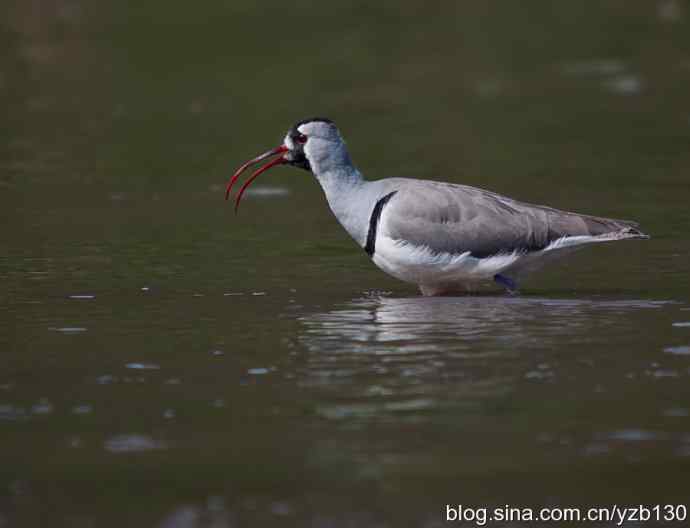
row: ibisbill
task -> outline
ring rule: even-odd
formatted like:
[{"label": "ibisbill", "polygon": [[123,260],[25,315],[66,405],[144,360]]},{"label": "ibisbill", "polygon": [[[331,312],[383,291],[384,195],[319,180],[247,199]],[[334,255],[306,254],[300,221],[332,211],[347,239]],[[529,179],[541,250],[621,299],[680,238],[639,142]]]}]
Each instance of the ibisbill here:
[{"label": "ibisbill", "polygon": [[245,190],[258,175],[277,165],[288,164],[311,172],[321,186],[331,210],[341,225],[379,268],[397,279],[417,285],[424,295],[456,294],[474,290],[483,283],[493,282],[514,293],[524,275],[539,269],[545,263],[568,254],[573,250],[591,244],[649,238],[635,222],[580,214],[522,202],[485,190],[464,185],[397,177],[368,181],[352,162],[345,143],[336,125],[328,118],[310,118],[296,123],[288,131],[281,145],[250,160],[239,167],[227,185],[226,200],[240,176],[247,168],[262,161],[269,160],[254,172],[237,193],[235,204],[236,211]]}]

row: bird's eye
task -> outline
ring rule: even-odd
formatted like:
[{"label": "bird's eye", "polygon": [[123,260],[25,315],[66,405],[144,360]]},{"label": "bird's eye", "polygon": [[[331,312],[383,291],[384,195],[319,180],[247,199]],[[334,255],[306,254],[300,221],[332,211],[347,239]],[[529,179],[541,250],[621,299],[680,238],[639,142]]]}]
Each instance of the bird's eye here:
[{"label": "bird's eye", "polygon": [[308,138],[307,137],[306,135],[299,133],[296,137],[296,141],[301,144],[302,144],[306,143]]}]

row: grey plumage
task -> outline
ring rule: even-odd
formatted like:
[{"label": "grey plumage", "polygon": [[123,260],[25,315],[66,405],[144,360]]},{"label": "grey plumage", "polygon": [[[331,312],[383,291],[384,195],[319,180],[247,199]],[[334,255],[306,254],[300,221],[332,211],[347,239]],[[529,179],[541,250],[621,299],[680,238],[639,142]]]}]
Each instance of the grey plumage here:
[{"label": "grey plumage", "polygon": [[631,238],[647,238],[638,230],[635,222],[577,214],[539,205],[528,204],[487,191],[469,186],[401,178],[386,179],[386,189],[399,191],[386,207],[386,233],[393,239],[420,246],[425,246],[435,253],[463,253],[469,251],[474,257],[484,257],[516,250],[533,251],[542,249],[558,239],[571,236],[596,236],[619,232],[625,233]]},{"label": "grey plumage", "polygon": [[378,267],[398,279],[418,285],[424,295],[439,295],[473,290],[479,283],[493,281],[512,291],[518,287],[516,278],[539,268],[545,263],[586,245],[629,239],[650,238],[640,231],[635,222],[579,214],[522,202],[474,187],[432,181],[397,178],[367,181],[353,164],[341,135],[332,121],[320,117],[299,122],[287,132],[282,145],[243,164],[233,176],[226,191],[226,196],[241,173],[250,165],[274,155],[280,155],[256,171],[238,193],[237,204],[246,187],[255,177],[275,165],[286,163],[310,170],[319,182],[333,214],[358,245],[364,249]]}]

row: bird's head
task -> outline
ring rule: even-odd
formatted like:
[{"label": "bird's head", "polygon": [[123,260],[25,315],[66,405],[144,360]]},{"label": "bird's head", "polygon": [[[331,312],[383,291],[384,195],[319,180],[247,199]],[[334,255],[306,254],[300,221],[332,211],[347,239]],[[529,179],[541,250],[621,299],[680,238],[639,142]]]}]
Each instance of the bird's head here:
[{"label": "bird's head", "polygon": [[249,167],[261,161],[271,159],[255,171],[240,189],[236,198],[235,211],[239,206],[240,201],[245,190],[258,175],[277,165],[288,164],[319,174],[333,169],[343,165],[350,165],[350,159],[344,142],[336,126],[329,118],[310,118],[298,122],[289,129],[281,145],[258,156],[246,162],[237,169],[227,186],[225,198],[228,199],[233,186],[241,174]]}]

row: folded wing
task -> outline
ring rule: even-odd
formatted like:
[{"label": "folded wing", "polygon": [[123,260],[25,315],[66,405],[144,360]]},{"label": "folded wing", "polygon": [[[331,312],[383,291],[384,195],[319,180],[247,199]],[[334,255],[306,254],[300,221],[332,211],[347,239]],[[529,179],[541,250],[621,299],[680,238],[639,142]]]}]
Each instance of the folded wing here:
[{"label": "folded wing", "polygon": [[564,237],[581,236],[595,236],[624,231],[645,236],[638,230],[635,222],[583,215],[521,202],[487,191],[467,186],[427,181],[398,179],[390,188],[398,191],[386,206],[382,221],[382,233],[399,242],[427,247],[435,253],[452,253],[457,254],[468,252],[479,258],[514,251],[534,251],[543,249],[553,242]]}]

